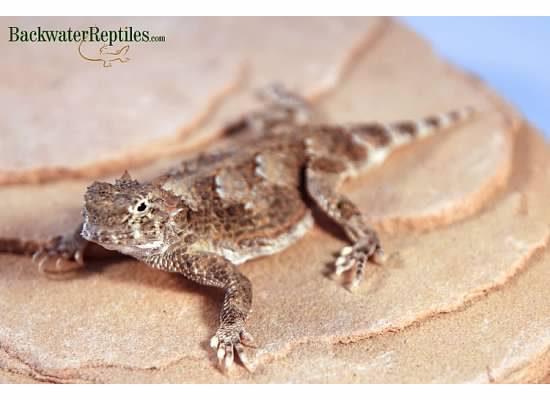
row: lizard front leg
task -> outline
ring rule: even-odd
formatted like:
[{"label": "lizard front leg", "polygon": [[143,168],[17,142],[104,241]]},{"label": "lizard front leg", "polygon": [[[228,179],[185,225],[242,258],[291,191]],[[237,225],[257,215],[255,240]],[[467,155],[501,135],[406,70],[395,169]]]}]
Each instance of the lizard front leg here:
[{"label": "lizard front leg", "polygon": [[[70,271],[84,267],[84,252],[90,242],[81,237],[82,225],[81,223],[75,231],[67,235],[54,237],[44,245],[33,255],[32,259],[38,266],[39,271],[43,273],[61,273]],[[49,261],[55,258],[54,268],[49,268],[50,264]]]},{"label": "lizard front leg", "polygon": [[373,261],[380,264],[384,262],[385,258],[377,232],[369,226],[366,218],[354,203],[346,197],[336,192],[337,188],[345,175],[348,167],[343,161],[326,156],[311,157],[306,168],[306,184],[308,193],[319,207],[323,211],[343,229],[351,242],[351,246],[347,246],[342,249],[339,256],[336,260],[335,274],[339,275],[355,267],[355,276],[351,284],[352,288],[357,286],[362,280],[364,273],[364,269],[368,261]]},{"label": "lizard front leg", "polygon": [[211,347],[215,349],[220,367],[226,370],[232,366],[234,359],[234,353],[236,352],[244,366],[250,369],[250,365],[243,350],[243,344],[251,344],[253,340],[252,336],[245,330],[245,323],[250,313],[252,302],[252,287],[250,281],[237,270],[236,266],[221,256],[208,253],[187,253],[186,250],[174,249],[158,255],[151,256],[147,260],[153,267],[173,272],[179,272],[189,279],[202,285],[217,287],[224,290],[225,294],[220,316],[220,324],[210,343]]}]

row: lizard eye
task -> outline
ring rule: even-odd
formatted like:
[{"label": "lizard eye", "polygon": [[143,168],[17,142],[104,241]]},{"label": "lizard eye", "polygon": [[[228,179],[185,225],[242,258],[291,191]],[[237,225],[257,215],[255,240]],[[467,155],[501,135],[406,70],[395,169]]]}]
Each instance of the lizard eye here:
[{"label": "lizard eye", "polygon": [[140,200],[137,204],[135,209],[136,209],[137,212],[141,213],[147,210],[148,206],[148,204],[147,200]]}]

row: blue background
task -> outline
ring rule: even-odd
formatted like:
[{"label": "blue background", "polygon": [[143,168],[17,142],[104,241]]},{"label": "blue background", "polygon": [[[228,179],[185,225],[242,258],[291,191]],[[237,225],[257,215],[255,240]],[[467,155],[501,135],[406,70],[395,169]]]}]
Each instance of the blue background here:
[{"label": "blue background", "polygon": [[456,64],[478,75],[487,82],[510,102],[520,109],[530,122],[543,131],[547,139],[550,140],[550,17],[403,17],[402,21],[430,40],[439,54]]}]

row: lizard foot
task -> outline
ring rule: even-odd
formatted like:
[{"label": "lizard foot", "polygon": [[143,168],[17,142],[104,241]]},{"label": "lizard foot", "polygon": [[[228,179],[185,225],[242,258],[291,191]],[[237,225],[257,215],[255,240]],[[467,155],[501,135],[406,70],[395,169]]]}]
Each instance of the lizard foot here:
[{"label": "lizard foot", "polygon": [[241,362],[247,370],[251,371],[254,369],[244,351],[244,345],[251,347],[255,347],[254,340],[252,336],[241,326],[235,325],[220,326],[220,327],[210,341],[210,346],[216,351],[219,367],[225,372],[229,370],[233,365],[235,353],[237,354]]},{"label": "lizard foot", "polygon": [[353,289],[357,287],[363,278],[364,273],[364,269],[368,262],[371,261],[377,264],[383,264],[387,258],[376,236],[364,236],[359,239],[352,245],[344,247],[341,251],[335,262],[335,275],[341,275],[345,272],[355,268],[355,275],[348,288]]},{"label": "lizard foot", "polygon": [[[83,256],[84,250],[87,244],[86,240],[76,238],[73,235],[69,236],[57,236],[53,238],[33,254],[32,261],[37,264],[39,272],[46,274],[51,273],[63,273],[75,270],[84,267],[84,260]],[[49,261],[55,258],[55,264]]]}]

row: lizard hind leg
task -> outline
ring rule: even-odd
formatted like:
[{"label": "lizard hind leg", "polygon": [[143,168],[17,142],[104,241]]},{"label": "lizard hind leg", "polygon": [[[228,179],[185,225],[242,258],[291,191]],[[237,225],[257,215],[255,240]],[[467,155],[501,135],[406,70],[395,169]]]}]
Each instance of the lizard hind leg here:
[{"label": "lizard hind leg", "polygon": [[306,188],[308,193],[321,210],[325,213],[338,225],[343,229],[351,244],[342,249],[335,263],[335,273],[339,275],[354,268],[355,272],[350,288],[354,288],[359,285],[363,277],[365,268],[370,260],[378,264],[384,264],[385,257],[377,232],[368,225],[367,220],[355,204],[344,195],[337,193],[337,188],[345,176],[347,166],[343,161],[327,156],[322,156],[311,159],[306,167]]},{"label": "lizard hind leg", "polygon": [[238,121],[230,125],[225,129],[228,133],[233,134],[242,131],[250,131],[256,135],[263,135],[267,133],[282,132],[287,131],[289,127],[302,126],[310,122],[313,117],[312,106],[306,98],[297,93],[287,89],[282,85],[277,83],[273,83],[259,89],[256,93],[257,98],[263,103],[263,107],[246,114]]},{"label": "lizard hind leg", "polygon": [[301,95],[288,89],[279,83],[273,83],[257,91],[257,97],[266,104],[267,107],[284,113],[285,117],[285,121],[280,122],[291,122],[298,125],[302,125],[307,123],[310,121],[312,112],[311,105],[307,99]]}]

